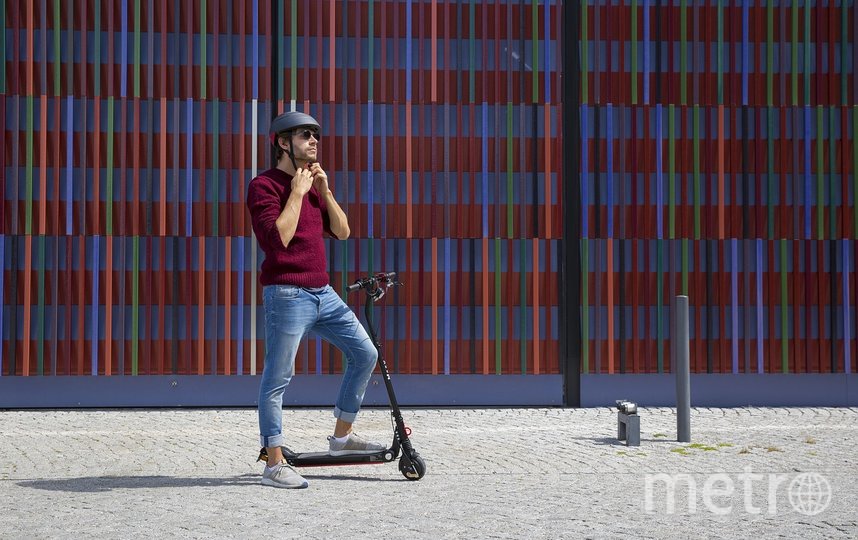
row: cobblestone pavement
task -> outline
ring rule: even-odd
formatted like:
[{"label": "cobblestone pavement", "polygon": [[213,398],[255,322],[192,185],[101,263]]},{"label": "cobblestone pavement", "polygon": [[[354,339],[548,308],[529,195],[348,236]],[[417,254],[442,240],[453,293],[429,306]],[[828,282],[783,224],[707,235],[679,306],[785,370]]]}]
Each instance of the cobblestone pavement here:
[{"label": "cobblestone pavement", "polygon": [[[0,538],[625,538],[855,538],[858,534],[858,458],[858,409],[693,409],[692,444],[675,442],[675,411],[665,408],[641,410],[641,446],[627,447],[616,440],[616,412],[608,408],[593,409],[407,409],[404,413],[415,446],[427,463],[428,474],[420,482],[405,481],[395,464],[301,469],[311,484],[307,490],[279,490],[259,485],[262,464],[258,464],[255,409],[0,411]],[[292,449],[323,451],[334,420],[326,409],[292,409],[284,411],[284,426]],[[385,409],[365,409],[355,427],[363,435],[380,440],[391,437],[389,414]],[[673,498],[666,484],[675,479]]]}]

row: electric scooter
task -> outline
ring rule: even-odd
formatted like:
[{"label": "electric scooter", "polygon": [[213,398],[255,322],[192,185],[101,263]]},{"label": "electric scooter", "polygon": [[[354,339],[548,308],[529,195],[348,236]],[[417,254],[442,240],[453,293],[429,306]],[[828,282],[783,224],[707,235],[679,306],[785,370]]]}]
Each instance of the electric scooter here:
[{"label": "electric scooter", "polygon": [[[389,463],[395,460],[402,454],[399,460],[399,471],[409,480],[417,481],[427,473],[424,461],[413,447],[409,438],[412,431],[404,423],[391,380],[390,375],[372,319],[372,310],[375,303],[382,298],[390,286],[402,284],[397,281],[395,272],[377,274],[359,280],[347,287],[347,293],[362,289],[366,292],[365,315],[372,341],[378,352],[378,363],[382,373],[389,398],[394,433],[391,448],[368,454],[350,454],[333,456],[325,452],[313,452],[297,453],[286,447],[280,446],[285,460],[291,466],[299,467]],[[257,461],[267,461],[268,457],[267,450],[263,447],[260,451]]]}]

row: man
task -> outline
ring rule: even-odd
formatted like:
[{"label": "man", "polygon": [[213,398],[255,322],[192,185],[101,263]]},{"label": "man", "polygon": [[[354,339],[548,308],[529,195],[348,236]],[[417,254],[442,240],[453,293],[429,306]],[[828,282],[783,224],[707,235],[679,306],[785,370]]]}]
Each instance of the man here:
[{"label": "man", "polygon": [[372,453],[384,449],[384,445],[364,440],[352,432],[352,425],[360,408],[368,382],[377,361],[377,351],[366,331],[352,311],[330,286],[323,235],[327,233],[339,239],[347,239],[350,233],[347,217],[337,202],[329,186],[327,175],[317,160],[321,126],[312,116],[291,110],[273,119],[269,133],[271,142],[275,149],[276,167],[262,173],[250,182],[247,200],[254,232],[265,255],[260,274],[265,317],[265,363],[261,381],[258,407],[261,445],[268,450],[268,462],[261,481],[265,485],[287,488],[305,488],[309,483],[284,461],[282,450],[282,397],[293,374],[296,351],[304,335],[311,330],[340,349],[346,355],[347,363],[334,411],[336,422],[333,435],[328,437],[330,454]]}]

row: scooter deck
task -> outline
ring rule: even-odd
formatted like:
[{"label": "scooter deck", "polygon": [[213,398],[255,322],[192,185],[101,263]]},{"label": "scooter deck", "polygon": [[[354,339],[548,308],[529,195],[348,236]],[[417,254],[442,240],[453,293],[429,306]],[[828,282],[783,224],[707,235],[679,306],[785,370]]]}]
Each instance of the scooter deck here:
[{"label": "scooter deck", "polygon": [[[297,453],[285,447],[281,447],[286,462],[290,465],[298,467],[344,465],[375,464],[387,463],[394,460],[397,456],[391,449],[389,449],[369,454],[350,454],[333,456],[326,452],[313,452]],[[258,461],[267,460],[267,453],[264,448],[261,449]]]}]

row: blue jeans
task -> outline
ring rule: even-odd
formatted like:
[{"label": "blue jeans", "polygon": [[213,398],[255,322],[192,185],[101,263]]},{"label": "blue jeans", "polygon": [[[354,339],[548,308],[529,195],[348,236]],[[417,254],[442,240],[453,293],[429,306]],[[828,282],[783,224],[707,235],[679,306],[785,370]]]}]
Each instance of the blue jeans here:
[{"label": "blue jeans", "polygon": [[316,290],[287,285],[270,285],[263,288],[263,300],[265,316],[265,355],[258,407],[261,445],[265,447],[281,446],[285,440],[282,434],[282,402],[283,394],[293,375],[296,352],[304,335],[312,331],[341,350],[345,354],[347,362],[334,412],[335,417],[349,423],[354,422],[363,400],[365,391],[378,357],[378,353],[368,334],[354,313],[329,285]]}]

